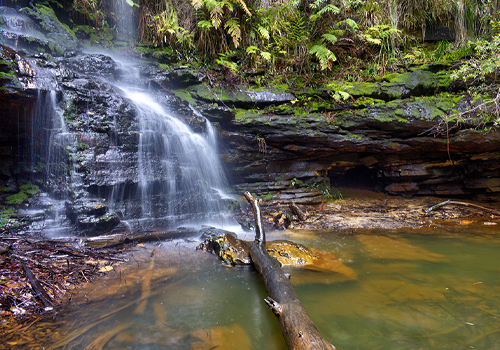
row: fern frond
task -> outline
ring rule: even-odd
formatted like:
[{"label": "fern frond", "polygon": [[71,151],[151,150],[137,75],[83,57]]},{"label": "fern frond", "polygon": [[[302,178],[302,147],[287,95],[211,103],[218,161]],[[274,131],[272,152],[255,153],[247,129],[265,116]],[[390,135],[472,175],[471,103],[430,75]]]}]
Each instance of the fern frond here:
[{"label": "fern frond", "polygon": [[344,22],[353,30],[357,30],[359,27],[357,23],[353,20],[349,18],[343,21]]},{"label": "fern frond", "polygon": [[315,1],[309,5],[312,9],[316,9],[322,6],[322,4],[326,1],[324,0],[317,0]]},{"label": "fern frond", "polygon": [[332,34],[328,33],[324,34],[323,34],[322,38],[323,36],[324,39],[332,44],[335,44],[337,41],[338,40],[336,36]]},{"label": "fern frond", "polygon": [[197,10],[204,6],[204,1],[202,0],[192,0],[191,3],[195,10]]},{"label": "fern frond", "polygon": [[222,21],[223,12],[221,7],[217,6],[215,6],[210,12],[210,16],[212,24],[216,29],[219,27]]},{"label": "fern frond", "polygon": [[240,25],[236,19],[235,18],[231,18],[230,20],[226,22],[224,26],[228,33],[229,34],[230,34],[236,49],[239,45],[239,42],[241,38],[241,32]]},{"label": "fern frond", "polygon": [[199,21],[198,21],[197,25],[200,29],[204,30],[208,30],[213,27],[213,25],[211,21],[203,20]]},{"label": "fern frond", "polygon": [[256,54],[258,52],[259,48],[255,46],[248,46],[246,49],[246,53],[249,54]]},{"label": "fern frond", "polygon": [[265,39],[265,40],[269,40],[270,39],[270,35],[269,31],[265,28],[259,25],[257,26],[257,30],[261,37]]},{"label": "fern frond", "polygon": [[311,55],[315,55],[318,59],[320,63],[320,66],[322,70],[329,69],[331,69],[332,63],[332,62],[336,60],[334,53],[324,46],[319,44],[312,46],[309,50],[309,51]]},{"label": "fern frond", "polygon": [[328,5],[324,7],[317,12],[317,15],[321,16],[326,13],[329,13],[335,15],[335,14],[339,14],[341,10],[336,6],[332,4],[328,4]]},{"label": "fern frond", "polygon": [[260,55],[263,59],[267,61],[271,61],[272,57],[272,54],[268,52],[262,51],[261,51]]},{"label": "fern frond", "polygon": [[237,0],[237,1],[249,17],[253,16],[252,15],[247,6],[244,0]]},{"label": "fern frond", "polygon": [[290,29],[289,38],[296,43],[301,42],[308,39],[309,35],[309,31],[307,29],[303,19],[300,15],[298,15],[293,19],[291,20],[290,25]]}]

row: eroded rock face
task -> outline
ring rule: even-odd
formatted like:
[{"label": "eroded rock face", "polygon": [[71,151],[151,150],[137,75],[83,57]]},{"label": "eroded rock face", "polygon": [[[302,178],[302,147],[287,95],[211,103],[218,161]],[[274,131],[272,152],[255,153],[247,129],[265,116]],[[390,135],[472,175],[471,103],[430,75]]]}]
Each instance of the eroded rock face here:
[{"label": "eroded rock face", "polygon": [[348,84],[338,87],[353,97],[347,104],[339,105],[323,91],[316,91],[316,94],[295,92],[298,99],[309,96],[317,102],[303,104],[300,108],[284,102],[277,102],[271,107],[257,109],[250,103],[240,109],[200,104],[205,116],[220,126],[223,145],[223,157],[229,170],[237,193],[247,190],[256,193],[266,200],[281,202],[315,203],[325,199],[325,191],[332,187],[359,187],[394,194],[415,195],[498,197],[500,176],[499,159],[500,135],[499,131],[479,132],[474,130],[475,120],[471,118],[470,125],[460,127],[442,122],[441,116],[462,112],[483,101],[474,101],[463,91],[456,91],[451,88],[446,66],[430,65],[410,69],[406,72],[390,74],[375,83]]}]

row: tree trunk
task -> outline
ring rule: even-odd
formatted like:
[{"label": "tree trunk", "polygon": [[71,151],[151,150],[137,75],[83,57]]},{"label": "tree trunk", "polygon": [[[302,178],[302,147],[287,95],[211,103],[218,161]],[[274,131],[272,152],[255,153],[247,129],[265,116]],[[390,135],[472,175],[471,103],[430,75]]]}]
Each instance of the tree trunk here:
[{"label": "tree trunk", "polygon": [[270,256],[265,248],[265,234],[262,222],[262,216],[258,202],[249,192],[245,192],[245,196],[252,206],[254,212],[256,225],[256,239],[250,246],[250,255],[255,267],[259,272],[265,284],[266,289],[270,296],[264,300],[278,318],[284,338],[290,350],[313,350],[318,349],[327,350],[335,350],[336,348],[322,337],[295,292],[288,277],[282,270],[279,262]]}]

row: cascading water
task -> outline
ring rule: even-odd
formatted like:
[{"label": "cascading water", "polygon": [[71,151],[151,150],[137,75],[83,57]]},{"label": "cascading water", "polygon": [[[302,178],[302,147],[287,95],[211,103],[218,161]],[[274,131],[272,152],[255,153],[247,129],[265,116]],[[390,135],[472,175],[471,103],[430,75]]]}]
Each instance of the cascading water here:
[{"label": "cascading water", "polygon": [[[161,97],[161,104],[147,88],[157,69],[142,62],[130,62],[123,57],[112,58],[105,54],[80,52],[76,50],[67,50],[62,56],[56,49],[53,56],[36,51],[28,56],[36,71],[36,88],[40,89],[32,118],[30,170],[35,175],[33,180],[59,204],[51,204],[50,214],[53,227],[62,226],[65,217],[80,229],[97,233],[109,232],[120,221],[125,224],[117,227],[126,230],[146,228],[174,228],[180,225],[191,226],[209,222],[216,226],[226,225],[229,215],[222,213],[225,180],[216,151],[216,133],[211,125],[194,111],[184,107],[183,117],[193,117],[198,123],[196,133],[167,109],[169,98]],[[33,49],[57,44],[50,35],[37,31],[40,27],[21,11],[0,8],[0,17],[4,18],[1,35],[5,43],[18,49]],[[36,36],[38,45],[17,47],[18,43],[25,43]],[[131,7],[127,1],[120,1],[122,9],[129,11],[131,16]],[[33,28],[38,33],[34,36],[25,28]]]},{"label": "cascading water", "polygon": [[154,218],[154,224],[162,226],[183,223],[192,223],[209,220],[214,220],[217,224],[222,224],[220,197],[218,191],[224,188],[225,184],[224,176],[216,152],[216,141],[213,128],[207,120],[207,136],[195,133],[185,124],[165,111],[164,107],[155,101],[152,96],[143,91],[122,87],[125,96],[132,101],[137,111],[137,117],[140,123],[140,131],[138,151],[139,189],[141,204],[141,217],[144,222]]},{"label": "cascading water", "polygon": [[128,41],[134,42],[136,37],[136,26],[134,22],[133,14],[134,6],[138,6],[131,0],[117,0],[113,1],[114,11],[117,16],[117,35],[119,40]]}]

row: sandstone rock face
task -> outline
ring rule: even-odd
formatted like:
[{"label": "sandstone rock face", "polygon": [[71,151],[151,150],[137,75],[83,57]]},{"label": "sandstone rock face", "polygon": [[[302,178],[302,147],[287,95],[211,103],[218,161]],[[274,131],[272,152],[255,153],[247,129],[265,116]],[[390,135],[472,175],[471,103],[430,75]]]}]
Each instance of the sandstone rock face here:
[{"label": "sandstone rock face", "polygon": [[[423,195],[496,198],[500,192],[500,136],[498,131],[479,132],[474,129],[482,122],[472,117],[466,123],[444,122],[442,116],[455,114],[482,103],[452,85],[445,65],[430,65],[409,68],[386,76],[373,83],[338,83],[319,88],[294,89],[281,86],[270,89],[250,85],[213,86],[203,83],[203,72],[185,68],[165,70],[139,59],[128,66],[102,53],[86,53],[79,51],[79,44],[65,27],[56,21],[50,11],[20,13],[12,9],[0,8],[3,41],[11,46],[18,45],[16,50],[1,45],[0,82],[3,88],[0,93],[2,127],[0,131],[0,195],[2,199],[17,193],[24,182],[34,183],[53,197],[72,199],[67,207],[67,220],[78,227],[108,230],[123,217],[137,217],[140,213],[137,204],[140,200],[140,172],[138,155],[140,123],[137,110],[119,87],[120,83],[149,89],[159,103],[198,133],[211,133],[204,117],[215,123],[219,139],[220,153],[235,193],[240,194],[247,190],[270,202],[318,203],[336,198],[333,188],[345,186],[358,187],[399,195]],[[103,217],[99,224],[89,219],[88,211],[76,210],[81,199],[113,199],[105,205],[106,211],[90,215],[93,219]],[[155,193],[155,201],[166,207],[170,205],[162,193]],[[56,114],[50,121],[43,115],[49,108]],[[170,180],[153,176],[151,182],[161,184]],[[350,96],[346,101],[339,99],[338,91]],[[173,205],[188,208],[183,199]],[[62,131],[54,138],[52,130]],[[196,202],[196,196],[185,196]]]},{"label": "sandstone rock face", "polygon": [[[441,117],[467,110],[482,101],[475,101],[463,91],[452,91],[445,66],[431,65],[409,69],[407,72],[390,74],[376,83],[348,84],[338,87],[352,96],[348,103],[340,104],[321,91],[307,92],[303,96],[312,96],[315,103],[306,103],[298,107],[285,102],[274,101],[271,107],[261,108],[254,102],[248,102],[244,108],[240,101],[220,98],[218,105],[216,96],[208,106],[204,97],[198,105],[205,116],[219,125],[223,148],[222,155],[238,193],[249,190],[271,201],[295,201],[301,203],[312,203],[324,200],[328,190],[334,187],[348,186],[365,188],[393,194],[416,195],[497,197],[500,177],[499,154],[500,138],[499,131],[479,132],[474,129],[478,122],[471,118],[470,125],[446,124]],[[295,90],[298,99],[305,99]]]}]

